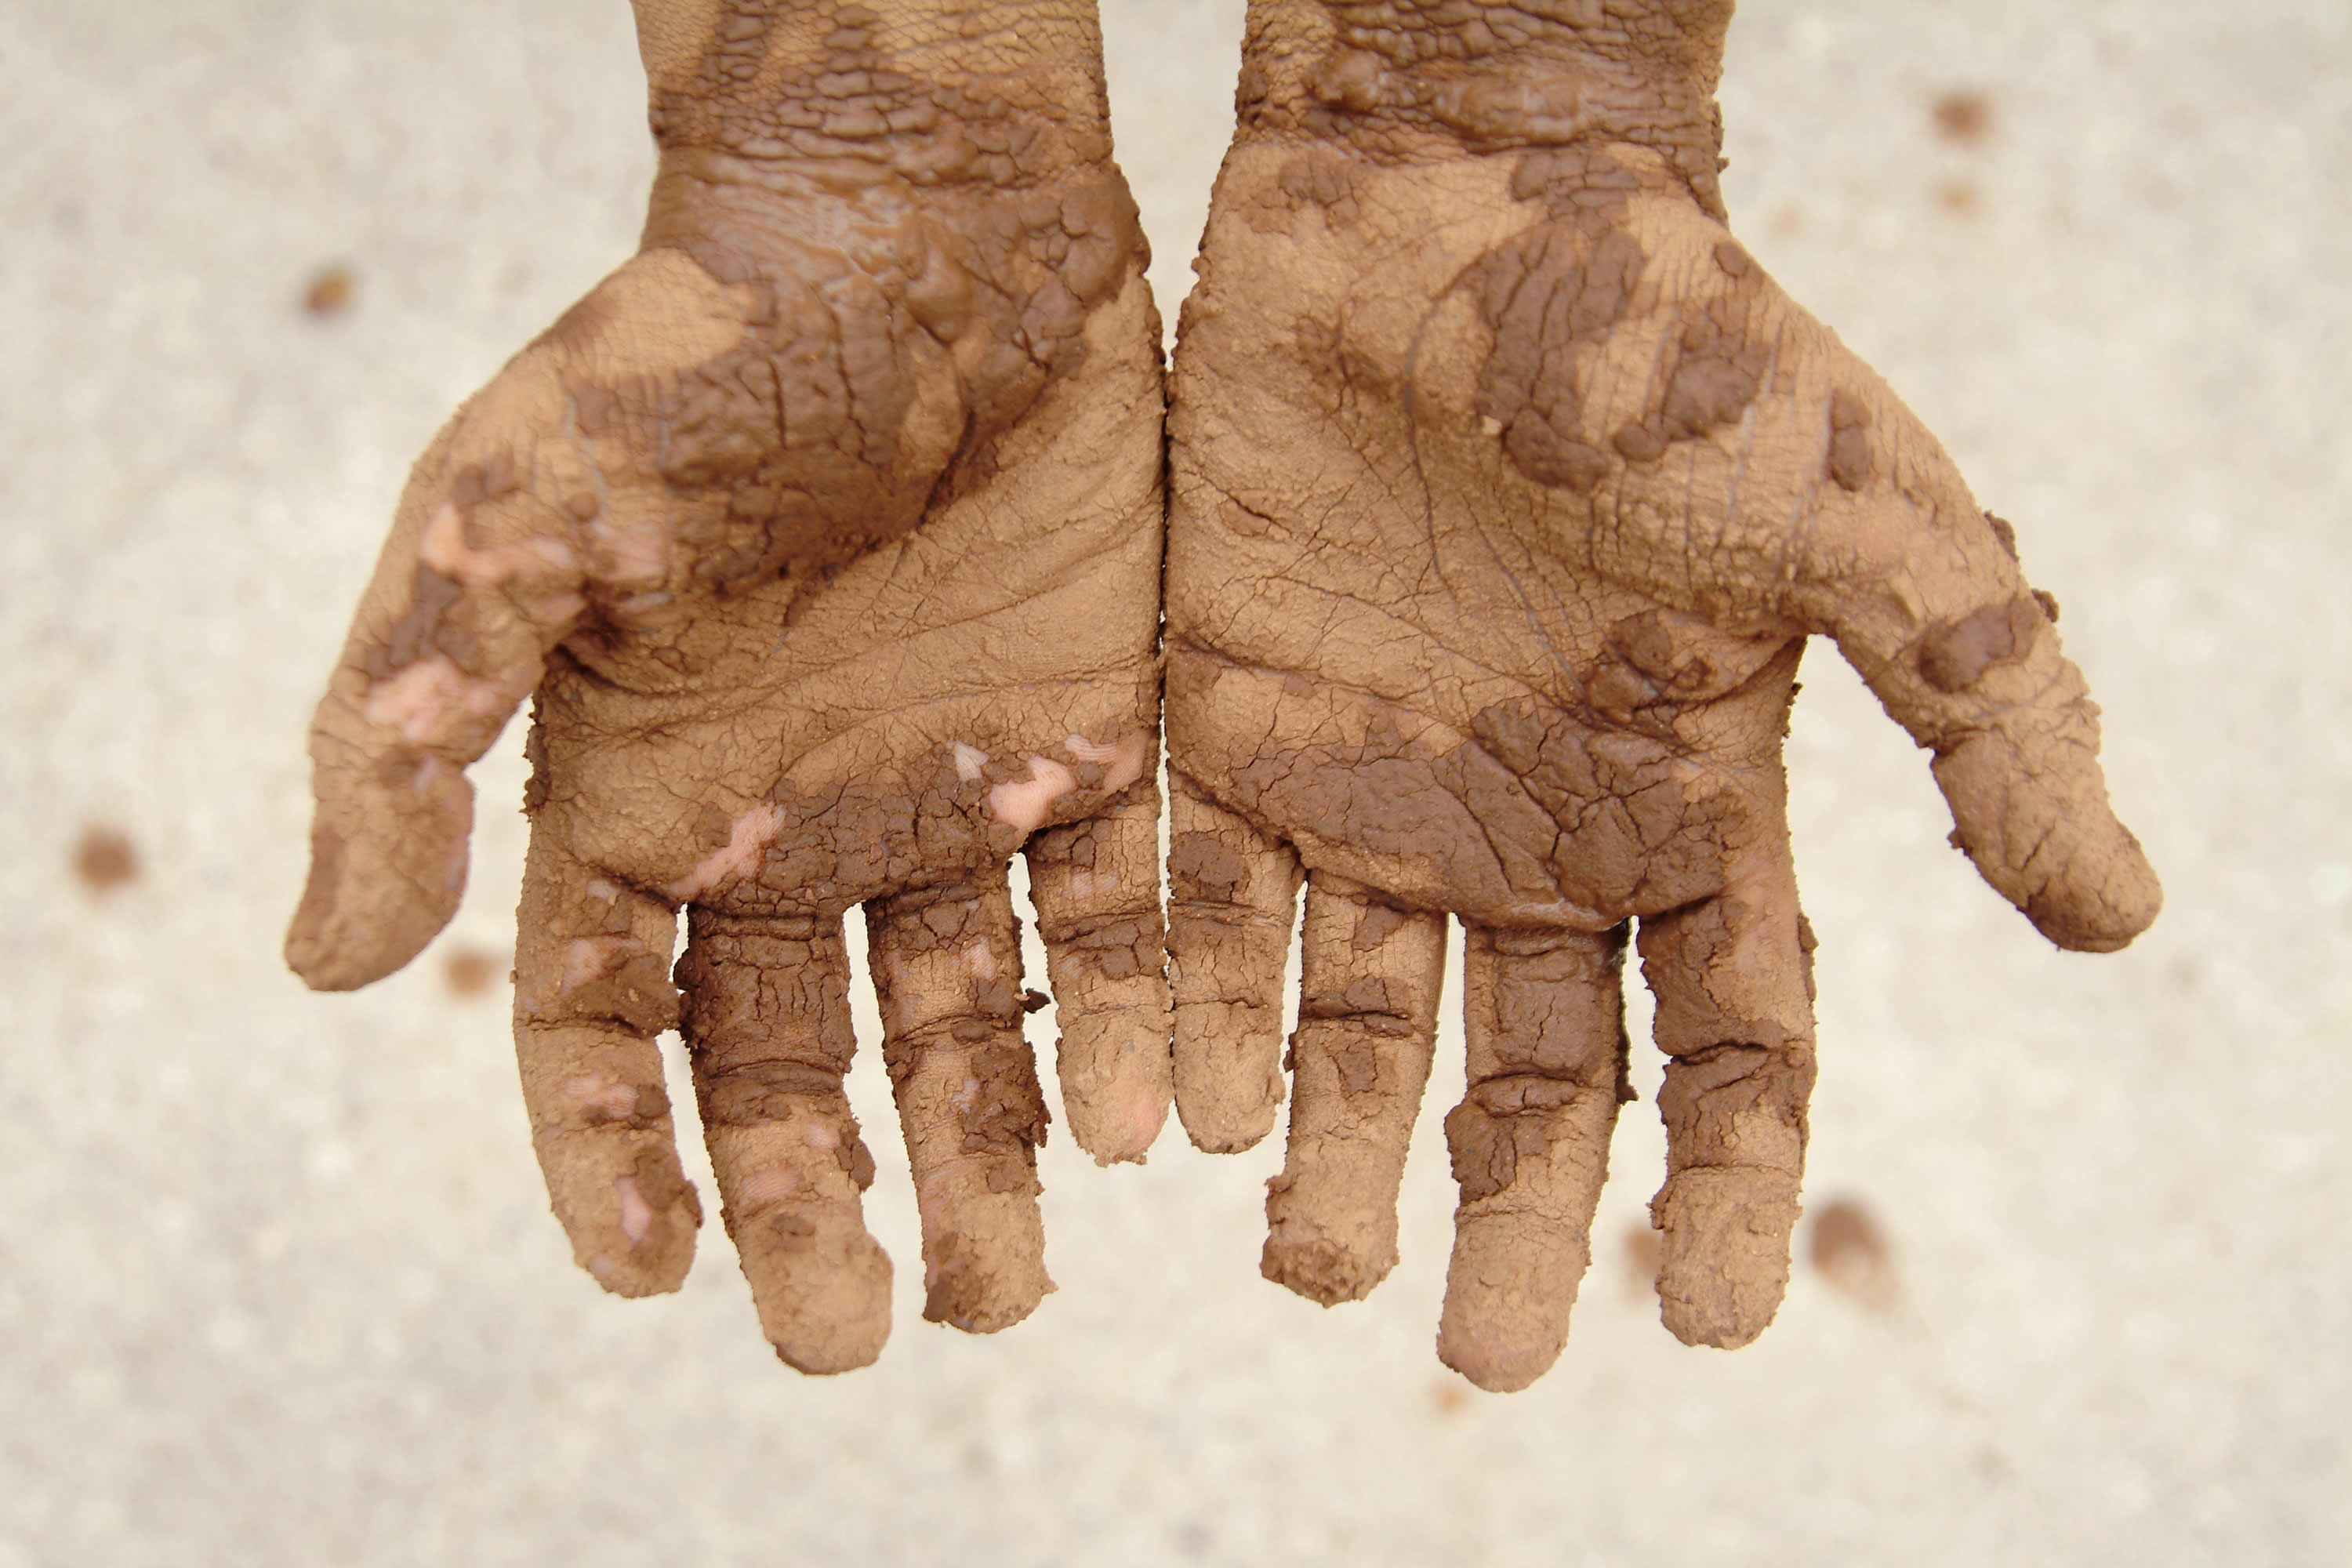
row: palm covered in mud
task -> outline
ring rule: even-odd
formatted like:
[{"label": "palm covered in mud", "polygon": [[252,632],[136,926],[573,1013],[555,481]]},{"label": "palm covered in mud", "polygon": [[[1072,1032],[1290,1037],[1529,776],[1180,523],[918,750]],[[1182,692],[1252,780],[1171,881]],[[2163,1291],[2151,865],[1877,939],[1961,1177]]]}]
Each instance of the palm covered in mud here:
[{"label": "palm covered in mud", "polygon": [[[1169,1096],[1156,845],[1156,605],[1160,526],[1159,350],[1131,206],[1115,172],[1101,166],[996,202],[791,196],[666,181],[643,254],[583,300],[464,409],[420,464],[317,723],[314,871],[288,951],[313,984],[359,985],[403,964],[450,917],[462,889],[472,793],[460,773],[531,694],[530,848],[517,960],[516,1031],[535,1142],[580,1262],[623,1294],[674,1289],[687,1268],[700,1207],[679,1171],[654,1035],[683,1023],[725,1210],[771,1338],[793,1364],[827,1371],[870,1361],[887,1328],[889,1268],[858,1215],[872,1165],[841,1089],[852,1049],[843,913],[866,905],[889,1063],[923,1211],[929,1315],[981,1330],[1019,1320],[1046,1289],[1034,1157],[1048,1120],[1021,1030],[1023,989],[1005,862],[1025,847],[1062,1013],[1067,1106],[1078,1142],[1104,1159],[1138,1157],[1160,1128]],[[674,987],[669,964],[680,907],[688,938]]]},{"label": "palm covered in mud", "polygon": [[1173,383],[1168,678],[1178,1106],[1197,1142],[1244,1148],[1272,1126],[1286,937],[1302,870],[1308,889],[1288,1162],[1270,1194],[1266,1272],[1325,1302],[1360,1297],[1391,1267],[1403,1151],[1429,1066],[1446,913],[1464,921],[1470,1094],[1446,1122],[1462,1201],[1441,1352],[1494,1387],[1531,1381],[1559,1352],[1625,1078],[1619,975],[1630,919],[1657,1004],[1670,1175],[1654,1207],[1666,1243],[1658,1287],[1667,1324],[1693,1342],[1743,1343],[1769,1321],[1785,1281],[1813,1070],[1810,947],[1789,853],[1780,746],[1803,640],[1829,635],[1935,761],[1965,847],[1990,882],[2063,946],[2121,946],[2155,914],[2155,879],[2104,801],[2094,709],[2015,562],[2007,525],[1979,510],[1943,451],[1875,376],[1780,293],[1675,169],[1647,149],[1585,146],[1391,162],[1286,137],[1243,138],[1223,173]]}]

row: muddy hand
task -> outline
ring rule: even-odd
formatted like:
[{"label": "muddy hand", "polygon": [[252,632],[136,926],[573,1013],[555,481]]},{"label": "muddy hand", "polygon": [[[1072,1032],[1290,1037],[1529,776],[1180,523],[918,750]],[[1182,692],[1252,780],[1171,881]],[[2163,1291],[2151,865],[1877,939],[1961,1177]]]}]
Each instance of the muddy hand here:
[{"label": "muddy hand", "polygon": [[[701,1213],[680,1172],[655,1036],[683,1026],[723,1209],[769,1336],[793,1366],[835,1372],[873,1360],[887,1330],[889,1266],[859,1216],[873,1166],[842,1089],[853,1047],[842,920],[865,905],[894,1087],[918,1189],[929,1317],[983,1331],[1019,1321],[1046,1291],[1034,1155],[1047,1120],[1026,1045],[1008,858],[1026,852],[1061,1020],[1060,1068],[1074,1136],[1101,1160],[1140,1159],[1165,1119],[1170,1072],[1157,860],[1157,605],[1161,523],[1160,342],[1133,205],[1110,158],[1092,4],[799,5],[639,0],[661,166],[642,250],[465,405],[417,467],[316,721],[314,861],[287,953],[314,987],[355,988],[405,964],[452,915],[463,885],[473,796],[463,773],[531,695],[531,841],[520,915],[514,1023],[526,1101],[554,1206],[584,1268],[622,1295],[676,1289]],[[671,949],[681,907],[688,936],[672,984]]]},{"label": "muddy hand", "polygon": [[1810,949],[1790,857],[1780,746],[1806,637],[1830,636],[1933,762],[1964,847],[1990,882],[2061,946],[2104,952],[2127,943],[2158,912],[2157,879],[2105,803],[2095,710],[2053,627],[2057,607],[2022,578],[2009,525],[1980,509],[1943,450],[1888,388],[1778,289],[1723,225],[1713,93],[1729,5],[1708,0],[1583,7],[1258,0],[1240,80],[1241,130],[1224,167],[1176,360],[1167,616],[1177,1105],[1202,1148],[1244,1149],[1270,1130],[1281,1094],[1281,984],[1296,895],[1307,891],[1288,1159],[1268,1198],[1267,1276],[1325,1303],[1362,1297],[1392,1267],[1404,1148],[1430,1065],[1446,914],[1465,923],[1469,1094],[1445,1121],[1461,1199],[1440,1354],[1486,1387],[1524,1387],[1563,1346],[1627,1068],[1619,984],[1631,921],[1656,1007],[1670,1170],[1652,1212],[1665,1238],[1658,1288],[1665,1323],[1686,1342],[1737,1346],[1762,1331],[1783,1293],[1814,1068]]}]

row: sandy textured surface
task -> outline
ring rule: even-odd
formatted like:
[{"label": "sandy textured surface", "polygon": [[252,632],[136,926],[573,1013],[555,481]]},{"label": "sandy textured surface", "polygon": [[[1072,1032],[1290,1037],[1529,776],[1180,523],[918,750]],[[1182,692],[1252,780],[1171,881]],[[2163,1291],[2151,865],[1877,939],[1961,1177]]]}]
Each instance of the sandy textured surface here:
[{"label": "sandy textured surface", "polygon": [[[354,998],[308,995],[277,957],[305,853],[302,725],[412,458],[455,402],[632,247],[651,163],[625,8],[614,0],[115,3],[23,9],[0,56],[1,353],[0,574],[6,972],[16,1037],[0,1057],[0,1563],[1294,1562],[2143,1562],[2323,1563],[2352,1552],[2352,1284],[2341,1251],[2352,1186],[2333,1143],[2352,1108],[2352,857],[2347,508],[2352,235],[2335,193],[2352,150],[2352,15],[2334,2],[2075,5],[2062,34],[2033,0],[1861,6],[1748,0],[1724,87],[1733,221],[1759,261],[1899,387],[2019,536],[2106,712],[2108,778],[2168,893],[2156,931],[2112,959],[2055,953],[1954,855],[1925,763],[1825,647],[1810,660],[1790,756],[1801,880],[1819,937],[1821,1065],[1796,1279],[1776,1327],[1737,1354],[1684,1350],[1659,1327],[1626,1243],[1664,1166],[1654,1105],[1629,1106],[1615,1139],[1594,1264],[1560,1367],[1526,1394],[1477,1396],[1432,1355],[1454,1194],[1438,1121],[1461,1094],[1458,959],[1405,1184],[1398,1271],[1368,1302],[1324,1311],[1256,1278],[1271,1147],[1213,1160],[1165,1133],[1148,1169],[1097,1172],[1057,1128],[1041,1160],[1054,1297],[994,1340],[922,1326],[912,1186],[887,1139],[866,1213],[898,1266],[898,1337],[874,1371],[818,1382],[777,1366],[716,1226],[682,1295],[625,1304],[574,1270],[533,1166],[508,1044],[503,990],[521,846],[520,739],[485,765],[474,883],[453,931],[404,974]],[[1241,0],[1107,3],[1116,123],[1171,320],[1227,130]],[[893,1123],[868,997],[851,1100],[869,1127]],[[349,299],[320,315],[304,300],[325,266],[349,268]],[[1654,1098],[1656,1058],[1636,1044],[1635,1087]]]}]

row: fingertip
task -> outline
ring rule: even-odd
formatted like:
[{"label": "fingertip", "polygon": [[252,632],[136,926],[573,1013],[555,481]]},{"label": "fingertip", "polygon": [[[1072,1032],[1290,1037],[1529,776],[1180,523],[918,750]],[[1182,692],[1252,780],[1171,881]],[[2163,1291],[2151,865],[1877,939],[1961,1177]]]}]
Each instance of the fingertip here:
[{"label": "fingertip", "polygon": [[1745,1291],[1727,1278],[1693,1279],[1686,1273],[1671,1283],[1663,1270],[1659,1281],[1661,1322],[1681,1343],[1696,1348],[1738,1350],[1759,1339],[1776,1315],[1781,1290],[1776,1288],[1765,1292]]},{"label": "fingertip", "polygon": [[2065,875],[2027,900],[2022,910],[2045,937],[2064,950],[2090,952],[2109,952],[2122,950],[2150,927],[2164,905],[2161,883],[2136,837],[2117,823],[2113,842],[2070,863]]},{"label": "fingertip", "polygon": [[1790,1272],[1790,1240],[1799,1212],[1793,1179],[1752,1170],[1700,1168],[1676,1173],[1655,1202],[1656,1217],[1664,1233],[1664,1251],[1657,1279],[1662,1322],[1684,1344],[1729,1350],[1755,1342],[1774,1320],[1785,1293]]},{"label": "fingertip", "polygon": [[1261,1143],[1274,1128],[1276,1108],[1269,1107],[1243,1118],[1223,1118],[1213,1112],[1190,1111],[1180,1101],[1180,1120],[1183,1122],[1189,1141],[1198,1152],[1213,1154],[1244,1153]]},{"label": "fingertip", "polygon": [[410,963],[455,916],[468,879],[474,791],[462,773],[433,758],[388,781],[380,774],[354,784],[341,775],[322,774],[305,887],[287,932],[283,951],[289,967],[314,991],[355,990],[385,977]]},{"label": "fingertip", "polygon": [[796,1371],[810,1375],[832,1375],[861,1369],[877,1362],[890,1333],[892,1265],[879,1244],[856,1220],[778,1210],[739,1226],[738,1244],[763,1331],[781,1361]]},{"label": "fingertip", "polygon": [[1487,1393],[1512,1393],[1530,1386],[1556,1364],[1568,1342],[1570,1318],[1586,1260],[1584,1246],[1555,1247],[1540,1226],[1529,1226],[1522,1215],[1492,1213],[1459,1221],[1436,1342],[1439,1361]]},{"label": "fingertip", "polygon": [[1094,1100],[1066,1103],[1075,1142],[1100,1166],[1126,1163],[1143,1164],[1164,1128],[1173,1098],[1165,1084],[1123,1085],[1117,1092]]},{"label": "fingertip", "polygon": [[1371,1272],[1344,1249],[1324,1241],[1296,1242],[1269,1237],[1262,1249],[1261,1270],[1263,1277],[1299,1296],[1327,1308],[1365,1299],[1386,1271]]},{"label": "fingertip", "polygon": [[1737,1351],[1754,1342],[1769,1324],[1774,1312],[1766,1312],[1760,1317],[1727,1310],[1701,1300],[1686,1300],[1661,1296],[1661,1321],[1680,1342],[1690,1347]]},{"label": "fingertip", "polygon": [[403,900],[371,901],[354,897],[350,879],[314,860],[301,901],[288,930],[282,951],[289,968],[312,991],[336,993],[361,989],[397,972],[415,958],[453,918],[463,895],[466,868],[462,843],[453,879],[442,896],[427,898],[425,890],[411,887]]},{"label": "fingertip", "polygon": [[1026,1320],[1055,1288],[1043,1261],[1043,1241],[1033,1204],[1026,1215],[1011,1215],[1011,1223],[977,1227],[977,1236],[950,1235],[934,1239],[927,1255],[925,1319],[971,1334],[1000,1332]]},{"label": "fingertip", "polygon": [[887,1331],[887,1322],[878,1333],[863,1340],[848,1341],[833,1339],[770,1341],[779,1361],[794,1372],[810,1376],[831,1376],[858,1371],[874,1364],[878,1359]]},{"label": "fingertip", "polygon": [[1450,1316],[1442,1322],[1438,1342],[1439,1361],[1483,1391],[1496,1394],[1517,1393],[1531,1386],[1555,1366],[1565,1345],[1546,1336],[1498,1337],[1492,1330],[1475,1335],[1461,1328]]},{"label": "fingertip", "polygon": [[1198,1006],[1178,1008],[1173,1101],[1188,1139],[1201,1152],[1234,1154],[1254,1148],[1273,1131],[1285,1098],[1285,1080],[1277,1067],[1281,1047],[1278,1013],[1272,1017],[1270,1029],[1259,1021],[1240,1022],[1230,1006],[1219,1005],[1208,1017]]},{"label": "fingertip", "polygon": [[1939,755],[1933,769],[1953,811],[1955,844],[1966,852],[1984,879],[2023,913],[2054,944],[2072,951],[2101,952],[2122,949],[2152,923],[2162,907],[2162,889],[2140,843],[2113,813],[2091,749],[2078,749],[2041,759],[1987,731]]},{"label": "fingertip", "polygon": [[[356,990],[383,976],[373,968],[352,963],[337,949],[320,920],[308,919],[299,912],[283,942],[283,956],[288,966],[312,992],[337,993]],[[305,906],[311,900],[306,892]]]},{"label": "fingertip", "polygon": [[679,1175],[673,1193],[661,1193],[658,1182],[645,1181],[641,1172],[614,1179],[609,1210],[574,1224],[565,1215],[578,1262],[609,1294],[634,1299],[672,1293],[680,1289],[690,1268],[702,1212],[696,1190]]},{"label": "fingertip", "polygon": [[1058,1054],[1064,1106],[1074,1142],[1099,1165],[1143,1163],[1163,1129],[1172,1102],[1168,1013],[1163,1005],[1066,1018]]},{"label": "fingertip", "polygon": [[1261,1254],[1261,1274],[1268,1280],[1326,1307],[1363,1300],[1390,1274],[1397,1261],[1392,1208],[1384,1215],[1362,1213],[1335,1216],[1356,1236],[1338,1236],[1298,1211],[1314,1204],[1301,1202],[1281,1176],[1269,1183],[1269,1231]]}]

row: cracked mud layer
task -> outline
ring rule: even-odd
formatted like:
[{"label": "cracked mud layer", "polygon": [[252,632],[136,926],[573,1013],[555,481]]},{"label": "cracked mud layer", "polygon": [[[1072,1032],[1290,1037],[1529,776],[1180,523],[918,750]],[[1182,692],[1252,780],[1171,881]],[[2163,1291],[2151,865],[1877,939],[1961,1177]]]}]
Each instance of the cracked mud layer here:
[{"label": "cracked mud layer", "polygon": [[[769,1338],[791,1365],[827,1373],[870,1363],[888,1332],[890,1268],[860,1214],[877,1164],[841,1089],[853,1049],[843,920],[862,906],[923,1237],[926,1316],[979,1331],[1021,1321],[1048,1290],[1034,1156],[1050,1120],[1030,1055],[1008,859],[1025,854],[1059,1017],[1063,1114],[1100,1161],[1141,1159],[1174,1100],[1195,1143],[1231,1152],[1263,1139],[1295,1079],[1287,1159],[1269,1191],[1265,1274],[1324,1303],[1361,1298],[1392,1268],[1405,1145],[1431,1065],[1446,917],[1464,921],[1469,1093],[1444,1121],[1461,1204],[1439,1353],[1485,1387],[1524,1387],[1560,1352],[1628,1072],[1621,977],[1630,947],[1657,999],[1669,1173],[1653,1205],[1664,1320],[1692,1342],[1742,1344],[1769,1321],[1786,1283],[1814,1069],[1811,951],[1790,857],[1781,745],[1805,640],[1829,636],[1934,761],[1962,850],[2056,942],[2117,948],[2155,917],[2156,879],[2105,801],[2095,711],[2003,521],[1981,510],[1937,442],[1730,235],[1717,183],[1723,0],[1257,0],[1163,440],[1160,335],[1134,205],[1111,159],[1094,12],[1086,0],[636,0],[660,164],[640,252],[527,348],[458,414],[417,466],[316,723],[313,868],[287,949],[315,986],[364,985],[414,958],[457,907],[474,802],[463,773],[530,698],[530,820],[513,1012],[525,1101],[552,1201],[583,1267],[622,1295],[676,1289],[704,1211],[680,1170],[654,1037],[682,1029],[728,1226]],[[1164,942],[1158,862],[1163,517],[1172,906]],[[1304,886],[1300,1023],[1285,1053],[1281,986]]]},{"label": "cracked mud layer", "polygon": [[1790,856],[1780,749],[1805,639],[1829,636],[1934,762],[1963,847],[1990,883],[2064,947],[2120,947],[2156,915],[2156,879],[2105,801],[2095,711],[2053,628],[2056,604],[2025,584],[2010,526],[1979,508],[1942,448],[1883,383],[1786,297],[1725,226],[1713,91],[1731,6],[1717,0],[1482,5],[1458,0],[1263,0],[1253,5],[1237,101],[1240,128],[1221,175],[1172,375],[1167,697],[1178,1110],[1202,1148],[1244,1149],[1272,1129],[1279,1100],[1284,942],[1303,879],[1306,936],[1287,1157],[1268,1194],[1267,1276],[1325,1303],[1361,1297],[1395,1262],[1395,1199],[1435,1031],[1443,915],[1465,922],[1469,1093],[1445,1121],[1461,1203],[1439,1353],[1487,1388],[1524,1387],[1564,1344],[1626,1070],[1619,977],[1630,930],[1656,1002],[1669,1173],[1653,1205],[1663,1318],[1685,1341],[1735,1346],[1762,1331],[1785,1289],[1814,1072],[1811,950]]},{"label": "cracked mud layer", "polygon": [[[461,773],[530,696],[531,838],[516,960],[515,1026],[525,1101],[552,1201],[584,1268],[623,1295],[676,1289],[703,1210],[680,1173],[654,1037],[683,1028],[721,1201],[768,1336],[793,1366],[832,1372],[871,1362],[888,1330],[890,1267],[859,1214],[875,1165],[841,1089],[853,1047],[842,920],[865,906],[893,1081],[922,1213],[928,1316],[979,1331],[1019,1321],[1047,1290],[1034,1162],[1048,1121],[1028,1048],[1007,859],[1026,853],[1062,1027],[1060,1070],[1073,1137],[1103,1161],[1140,1159],[1163,1123],[1171,1090],[1157,842],[1158,601],[1163,513],[1160,325],[1141,276],[1149,255],[1110,150],[1091,5],[638,3],[660,165],[640,253],[580,302],[463,408],[418,465],[317,722],[314,870],[288,943],[294,967],[321,987],[361,985],[406,963],[451,916],[463,886],[473,796]],[[685,906],[688,936],[672,972],[673,923]]]}]

